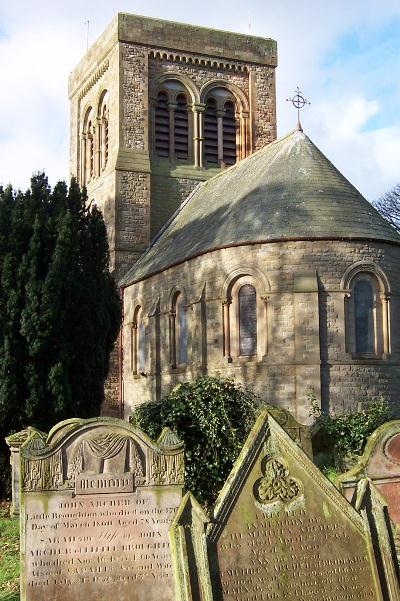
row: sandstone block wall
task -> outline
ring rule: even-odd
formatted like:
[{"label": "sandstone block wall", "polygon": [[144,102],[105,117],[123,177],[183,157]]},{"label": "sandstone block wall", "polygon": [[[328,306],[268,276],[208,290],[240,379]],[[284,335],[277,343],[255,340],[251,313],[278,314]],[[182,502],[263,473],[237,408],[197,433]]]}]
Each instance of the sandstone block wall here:
[{"label": "sandstone block wall", "polygon": [[[232,376],[254,388],[262,400],[289,409],[303,424],[310,421],[308,391],[312,389],[323,406],[335,412],[356,408],[359,403],[383,394],[393,405],[398,413],[398,400],[400,392],[400,248],[391,244],[348,241],[300,241],[296,242],[281,242],[224,249],[210,252],[124,289],[124,313],[123,398],[125,416],[138,403],[163,396],[180,381],[190,379],[204,373]],[[348,290],[342,289],[342,279],[347,270],[360,261],[377,266],[386,276],[389,284],[390,352],[379,357],[357,358],[347,349],[345,307]],[[223,353],[223,321],[224,283],[231,273],[253,274],[258,295],[263,297],[266,307],[266,320],[258,327],[266,330],[267,345],[266,353],[248,358],[233,356],[230,364]],[[188,363],[173,369],[170,364],[169,317],[171,310],[171,293],[179,289],[186,297],[188,338]],[[130,342],[133,311],[138,304],[144,308],[146,333],[146,375],[132,375],[130,359]],[[159,357],[155,360],[156,340]]]}]

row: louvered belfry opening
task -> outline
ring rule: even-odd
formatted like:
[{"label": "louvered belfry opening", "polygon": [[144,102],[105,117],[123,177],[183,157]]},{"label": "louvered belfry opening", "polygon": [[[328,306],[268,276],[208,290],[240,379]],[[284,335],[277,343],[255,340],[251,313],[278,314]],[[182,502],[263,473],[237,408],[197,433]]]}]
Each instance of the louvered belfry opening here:
[{"label": "louvered belfry opening", "polygon": [[233,102],[227,101],[225,104],[225,113],[223,119],[223,163],[228,166],[235,164],[237,159],[236,140],[236,129],[235,108]]},{"label": "louvered belfry opening", "polygon": [[157,96],[157,103],[155,113],[155,147],[157,156],[162,157],[169,157],[170,140],[169,121],[168,98],[167,93],[160,91]]},{"label": "louvered belfry opening", "polygon": [[204,116],[204,145],[205,159],[206,163],[214,164],[218,164],[218,125],[216,109],[216,102],[214,98],[209,98],[207,101]]},{"label": "louvered belfry opening", "polygon": [[177,104],[174,117],[174,136],[175,158],[182,160],[188,160],[188,119],[187,100],[185,94],[179,94],[176,100]]}]

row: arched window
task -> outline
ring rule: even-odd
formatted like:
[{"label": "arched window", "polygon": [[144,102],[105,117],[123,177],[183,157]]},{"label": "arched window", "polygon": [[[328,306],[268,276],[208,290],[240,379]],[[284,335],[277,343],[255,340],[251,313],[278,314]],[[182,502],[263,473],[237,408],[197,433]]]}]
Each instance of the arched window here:
[{"label": "arched window", "polygon": [[256,294],[255,288],[250,284],[245,284],[239,288],[238,297],[239,334],[239,352],[240,356],[251,356],[257,354],[257,317]]},{"label": "arched window", "polygon": [[109,149],[109,121],[108,98],[108,93],[104,92],[101,97],[99,105],[99,121],[100,125],[99,138],[99,173],[103,172],[106,167],[108,159]]},{"label": "arched window", "polygon": [[131,333],[132,333],[131,342],[131,355],[132,359],[131,364],[133,374],[137,375],[145,372],[146,368],[146,359],[145,346],[146,342],[145,337],[145,326],[143,318],[143,310],[139,305],[135,310]]},{"label": "arched window", "polygon": [[374,307],[375,304],[373,287],[370,281],[364,279],[360,279],[355,283],[354,290],[355,335],[356,354],[371,354],[375,353],[375,330]]},{"label": "arched window", "polygon": [[170,349],[171,365],[173,369],[181,365],[187,363],[187,313],[183,295],[179,291],[174,295],[170,317]]},{"label": "arched window", "polygon": [[162,91],[157,94],[157,102],[155,112],[155,145],[156,155],[159,157],[169,157],[170,139],[169,117],[168,102],[168,97],[166,92]]},{"label": "arched window", "polygon": [[188,110],[186,96],[183,94],[178,94],[177,99],[174,117],[174,146],[176,159],[184,160],[188,159]]},{"label": "arched window", "polygon": [[346,350],[355,358],[362,357],[379,357],[390,352],[390,330],[388,285],[386,276],[371,264],[371,271],[362,271],[364,265],[357,264],[348,270],[342,280],[342,287],[348,291],[345,295],[345,320]]},{"label": "arched window", "polygon": [[238,160],[237,147],[237,132],[238,124],[236,121],[236,105],[235,100],[231,93],[226,89],[222,87],[217,87],[212,90],[206,100],[206,106],[204,116],[204,149],[205,163],[209,165],[218,165],[222,167],[233,165]]},{"label": "arched window", "polygon": [[162,89],[158,92],[155,100],[154,117],[154,154],[160,158],[169,158],[170,160],[185,161],[189,159],[191,155],[191,150],[189,146],[189,141],[193,124],[188,120],[191,113],[188,103],[189,94],[183,84],[177,80],[172,79],[163,82]]},{"label": "arched window", "polygon": [[95,142],[94,138],[95,134],[93,109],[90,106],[87,110],[84,117],[81,141],[81,185],[87,185],[92,180],[95,174],[94,158],[95,154],[95,150],[94,146]]},{"label": "arched window", "polygon": [[260,294],[260,282],[254,275],[235,275],[227,286],[225,293],[226,299],[223,303],[223,353],[228,362],[236,360],[260,360],[267,354],[268,342],[268,308],[265,294]]},{"label": "arched window", "polygon": [[216,110],[216,102],[214,98],[209,98],[207,101],[204,116],[204,140],[205,162],[211,164],[218,164],[218,124]]}]

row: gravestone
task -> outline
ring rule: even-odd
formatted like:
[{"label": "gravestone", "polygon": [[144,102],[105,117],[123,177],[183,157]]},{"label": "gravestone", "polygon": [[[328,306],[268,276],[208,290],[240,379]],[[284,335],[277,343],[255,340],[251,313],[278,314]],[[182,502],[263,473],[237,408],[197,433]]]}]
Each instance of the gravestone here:
[{"label": "gravestone", "polygon": [[171,536],[178,601],[292,601],[399,600],[399,589],[392,547],[373,546],[371,528],[382,534],[382,540],[388,540],[387,523],[374,513],[381,508],[369,502],[367,492],[359,495],[360,511],[356,510],[325,477],[266,410],[260,416],[218,498],[212,516],[208,517],[190,494],[185,496],[171,526]]},{"label": "gravestone", "polygon": [[139,601],[155,598],[160,601],[174,601],[173,578],[168,533],[169,526],[182,497],[184,478],[183,443],[168,429],[164,429],[156,443],[125,421],[109,418],[98,418],[89,420],[69,420],[61,423],[50,432],[46,441],[34,432],[21,447],[21,579],[22,601]]},{"label": "gravestone", "polygon": [[35,431],[44,438],[48,436],[44,433],[29,427],[28,428],[8,436],[5,440],[10,449],[10,459],[12,482],[12,501],[10,511],[11,516],[15,516],[19,515],[20,509],[20,459],[19,455],[21,446],[32,434]]},{"label": "gravestone", "polygon": [[353,468],[338,477],[338,483],[345,496],[350,502],[354,494],[358,483],[362,478],[369,478],[374,484],[387,501],[389,513],[393,522],[400,526],[400,420],[393,420],[379,427],[369,438],[362,456]]},{"label": "gravestone", "polygon": [[394,420],[380,426],[369,438],[363,454],[353,468],[338,477],[337,482],[345,497],[350,501],[356,498],[358,483],[367,478],[372,482],[387,504],[388,513],[395,527],[394,532],[394,540],[400,562],[400,420]]}]

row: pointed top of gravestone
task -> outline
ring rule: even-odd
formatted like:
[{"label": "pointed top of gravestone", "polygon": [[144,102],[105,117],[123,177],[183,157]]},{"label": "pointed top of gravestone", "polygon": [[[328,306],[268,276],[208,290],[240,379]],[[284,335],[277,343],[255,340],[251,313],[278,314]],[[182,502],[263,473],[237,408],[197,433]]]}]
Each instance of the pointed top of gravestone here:
[{"label": "pointed top of gravestone", "polygon": [[171,528],[178,526],[192,526],[195,524],[202,524],[204,525],[210,522],[208,515],[190,492],[187,492],[183,498],[179,507],[171,524]]},{"label": "pointed top of gravestone", "polygon": [[[218,498],[209,524],[204,529],[204,522],[198,523],[199,511],[193,512],[194,500],[188,495],[182,503],[170,531],[178,577],[176,579],[180,600],[195,601],[214,598],[223,601],[262,599],[285,599],[289,601],[299,597],[305,601],[321,598],[330,601],[348,596],[354,599],[383,599],[384,574],[378,572],[378,552],[374,554],[369,524],[364,518],[364,513],[368,513],[371,520],[377,516],[385,533],[382,511],[357,512],[274,419],[267,409],[263,408]],[[391,554],[385,553],[389,576],[394,573]],[[400,601],[397,596],[391,596],[392,601]]]},{"label": "pointed top of gravestone", "polygon": [[157,440],[157,444],[165,448],[169,448],[183,446],[183,442],[177,435],[177,434],[168,427],[164,427],[158,439]]},{"label": "pointed top of gravestone", "polygon": [[374,484],[370,478],[363,478],[358,483],[352,500],[352,504],[358,512],[367,507],[374,507],[380,509],[387,507],[387,503],[385,499]]},{"label": "pointed top of gravestone", "polygon": [[[322,503],[324,498],[360,531],[364,532],[365,528],[362,518],[349,504],[335,487],[321,472],[278,423],[267,409],[263,409],[258,418],[216,501],[212,517],[215,526],[211,527],[211,538],[218,537],[221,525],[227,520],[235,506],[242,503],[254,505],[252,511],[260,510],[265,514],[290,514],[302,507],[306,503]],[[256,479],[253,471],[257,463],[259,466]],[[243,490],[249,490],[245,501]],[[255,482],[249,482],[253,477]]]}]

